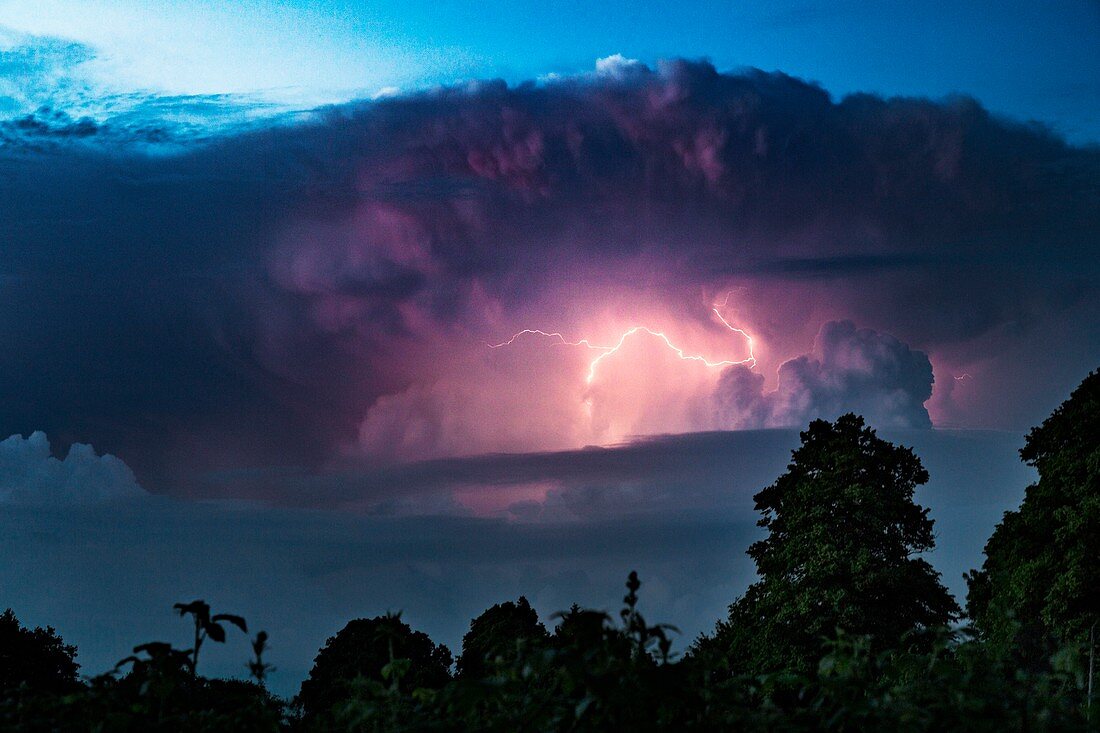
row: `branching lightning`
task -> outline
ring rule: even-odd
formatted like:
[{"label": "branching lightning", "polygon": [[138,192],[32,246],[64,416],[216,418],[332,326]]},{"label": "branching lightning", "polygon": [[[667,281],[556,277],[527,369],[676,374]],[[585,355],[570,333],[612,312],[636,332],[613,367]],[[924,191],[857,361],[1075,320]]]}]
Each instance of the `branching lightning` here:
[{"label": "branching lightning", "polygon": [[587,339],[582,339],[578,341],[568,341],[560,332],[547,332],[537,329],[525,329],[514,334],[511,338],[504,342],[496,344],[486,344],[491,348],[499,348],[513,344],[519,338],[525,335],[535,335],[557,339],[561,345],[574,346],[584,346],[588,348],[601,350],[611,348],[592,345]]},{"label": "branching lightning", "polygon": [[713,307],[713,311],[721,323],[728,329],[739,334],[745,338],[749,352],[749,356],[744,360],[733,363],[740,364],[749,364],[750,368],[756,367],[756,358],[754,354],[754,344],[752,336],[742,329],[733,326],[722,316],[717,307]]},{"label": "branching lightning", "polygon": [[537,329],[524,329],[516,333],[503,343],[487,344],[490,348],[499,348],[511,345],[518,339],[527,335],[537,336],[554,339],[561,345],[572,346],[580,346],[602,352],[590,362],[585,383],[591,385],[595,378],[597,369],[600,363],[620,350],[629,338],[642,333],[658,339],[681,360],[697,362],[711,368],[739,365],[748,365],[750,369],[756,367],[756,358],[754,354],[754,345],[752,337],[742,329],[733,326],[724,318],[716,305],[711,309],[723,326],[740,335],[746,340],[749,354],[744,360],[711,360],[701,355],[688,353],[673,343],[665,333],[643,326],[632,326],[621,334],[615,344],[609,346],[592,344],[587,338],[571,341],[559,332],[548,332]]}]

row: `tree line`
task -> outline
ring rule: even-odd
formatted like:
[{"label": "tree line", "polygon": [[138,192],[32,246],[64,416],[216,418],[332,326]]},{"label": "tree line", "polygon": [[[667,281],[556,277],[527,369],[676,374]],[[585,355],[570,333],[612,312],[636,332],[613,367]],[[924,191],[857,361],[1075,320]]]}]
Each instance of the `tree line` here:
[{"label": "tree line", "polygon": [[1039,472],[1018,509],[1006,512],[986,545],[982,566],[968,573],[965,609],[960,607],[922,555],[935,546],[934,522],[913,496],[929,475],[911,449],[882,440],[855,414],[810,423],[783,474],[753,497],[766,536],[748,548],[759,576],[714,627],[678,655],[671,650],[676,628],[643,617],[638,575],[631,572],[618,615],[575,606],[543,621],[524,597],[494,605],[472,621],[458,656],[404,622],[399,613],[352,621],[325,643],[295,699],[283,700],[267,692],[266,632],[251,637],[250,680],[212,679],[198,673],[203,643],[225,643],[230,633],[249,633],[245,618],[213,611],[201,600],[175,605],[194,630],[192,647],[180,650],[160,641],[140,645],[107,674],[81,679],[74,650],[50,628],[24,628],[10,609],[0,617],[0,729],[24,731],[787,731],[1100,731],[1100,707],[1094,693],[1096,635],[1100,601],[1100,375],[1094,371],[1042,425],[1031,430],[1019,455]]}]

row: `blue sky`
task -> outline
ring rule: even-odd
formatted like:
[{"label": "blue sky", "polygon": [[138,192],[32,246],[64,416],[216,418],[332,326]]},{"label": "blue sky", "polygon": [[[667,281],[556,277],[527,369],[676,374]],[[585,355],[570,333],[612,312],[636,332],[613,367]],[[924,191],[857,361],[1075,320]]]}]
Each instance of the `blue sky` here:
[{"label": "blue sky", "polygon": [[[801,0],[749,3],[690,0],[673,4],[637,1],[512,3],[503,0],[430,2],[322,0],[0,0],[0,53],[63,39],[77,42],[76,74],[89,89],[116,95],[137,90],[167,95],[231,93],[284,106],[303,107],[373,95],[390,86],[405,89],[472,78],[499,77],[514,81],[590,69],[596,59],[617,53],[649,63],[668,57],[709,58],[721,69],[755,66],[818,81],[837,96],[856,91],[937,97],[960,92],[975,96],[993,111],[1047,123],[1076,143],[1100,141],[1100,5],[1093,0],[1046,2],[852,2],[814,3]],[[22,73],[8,63],[4,76]]]}]

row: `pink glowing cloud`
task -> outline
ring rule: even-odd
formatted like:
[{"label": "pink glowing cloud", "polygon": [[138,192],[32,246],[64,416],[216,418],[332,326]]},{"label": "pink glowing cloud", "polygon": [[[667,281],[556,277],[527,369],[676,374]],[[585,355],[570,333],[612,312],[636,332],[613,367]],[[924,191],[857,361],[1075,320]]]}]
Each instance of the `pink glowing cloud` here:
[{"label": "pink glowing cloud", "polygon": [[972,100],[843,98],[783,74],[721,73],[706,63],[673,61],[656,68],[610,59],[593,74],[516,86],[491,80],[326,110],[305,121],[231,135],[171,156],[150,156],[119,142],[125,127],[73,129],[51,124],[0,127],[5,171],[0,217],[12,223],[3,271],[6,394],[0,417],[11,433],[34,428],[100,446],[132,466],[143,485],[179,488],[198,475],[269,463],[324,467],[354,455],[380,464],[483,452],[552,450],[618,443],[636,435],[801,424],[811,418],[854,409],[881,425],[1025,428],[1096,365],[1096,202],[1096,151],[1072,147],[1046,131],[993,117]]},{"label": "pink glowing cloud", "polygon": [[574,341],[567,340],[560,332],[548,332],[537,329],[524,329],[512,335],[508,340],[487,346],[494,349],[512,345],[523,336],[540,336],[557,340],[563,346],[580,346],[600,352],[590,363],[585,379],[586,384],[591,385],[595,379],[597,368],[602,361],[614,355],[621,350],[628,339],[647,335],[660,341],[681,360],[698,363],[709,368],[718,368],[726,366],[743,365],[755,366],[756,360],[753,350],[753,340],[745,331],[729,324],[715,306],[713,311],[718,320],[729,330],[739,334],[745,338],[749,356],[740,360],[711,360],[699,354],[689,354],[682,348],[673,344],[666,334],[646,326],[632,326],[622,333],[614,345],[604,346],[592,344],[587,338]]}]

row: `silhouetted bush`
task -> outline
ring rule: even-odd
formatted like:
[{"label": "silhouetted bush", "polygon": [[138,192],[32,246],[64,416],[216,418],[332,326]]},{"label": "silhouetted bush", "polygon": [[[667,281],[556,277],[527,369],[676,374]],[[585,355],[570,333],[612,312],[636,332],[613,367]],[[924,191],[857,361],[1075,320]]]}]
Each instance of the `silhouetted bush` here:
[{"label": "silhouetted bush", "polygon": [[507,602],[494,605],[472,621],[469,632],[463,637],[462,652],[456,663],[458,675],[467,678],[481,678],[500,665],[511,665],[519,656],[545,645],[549,638],[549,634],[526,598],[522,596],[515,602]]},{"label": "silhouetted bush", "polygon": [[8,693],[20,689],[30,692],[62,693],[71,691],[77,687],[77,673],[79,666],[75,661],[76,647],[65,644],[52,627],[30,629],[22,626],[9,607],[0,617],[0,692]]},{"label": "silhouetted bush", "polygon": [[68,657],[62,684],[51,687],[22,685],[0,695],[0,731],[100,731],[104,732],[187,731],[243,731],[256,733],[280,730],[284,722],[283,703],[255,683],[236,680],[209,680],[195,674],[193,649],[180,650],[160,641],[135,646],[133,655],[121,660],[114,670],[81,683],[76,680],[72,646],[64,646],[48,629],[49,644],[39,644],[37,651],[25,646],[21,649],[23,665],[29,668],[48,660],[55,664],[61,657]]},{"label": "silhouetted bush", "polygon": [[327,641],[316,658],[308,679],[304,681],[298,699],[307,720],[332,715],[337,706],[351,701],[374,698],[377,687],[377,694],[392,691],[414,691],[420,688],[438,689],[451,680],[452,653],[444,646],[435,644],[425,633],[413,630],[401,620],[400,614],[389,614],[373,618],[353,620]]}]

